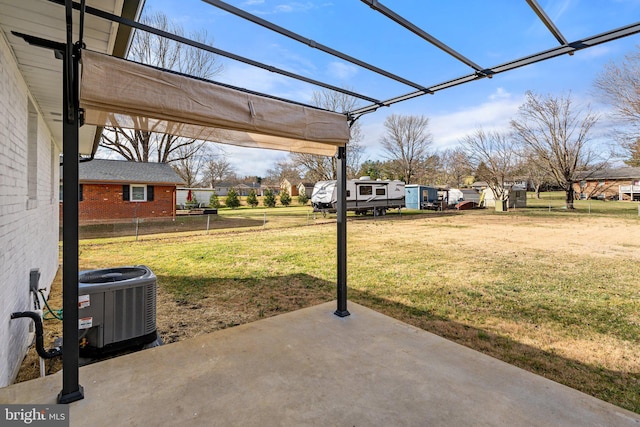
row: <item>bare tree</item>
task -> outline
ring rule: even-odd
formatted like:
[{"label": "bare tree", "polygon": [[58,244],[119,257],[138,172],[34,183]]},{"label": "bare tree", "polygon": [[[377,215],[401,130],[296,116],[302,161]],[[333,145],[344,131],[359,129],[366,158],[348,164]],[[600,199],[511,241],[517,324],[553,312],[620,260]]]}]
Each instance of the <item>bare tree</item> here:
[{"label": "bare tree", "polygon": [[311,181],[331,180],[336,179],[337,173],[337,167],[335,159],[331,157],[315,155],[303,153],[292,153],[291,156],[292,162],[299,168],[304,171],[303,173],[306,180]]},{"label": "bare tree", "polygon": [[530,151],[524,155],[524,162],[522,166],[522,173],[532,185],[537,199],[540,199],[540,192],[543,185],[551,183],[553,181],[553,177],[548,173],[547,169],[540,166],[540,163],[533,152]]},{"label": "bare tree", "polygon": [[[332,180],[337,178],[337,158],[331,157],[300,153],[292,153],[291,158],[295,166],[301,170],[306,179],[313,181],[326,180]],[[317,107],[336,112],[345,113],[350,111],[357,107],[357,99],[346,94],[339,92],[328,90],[314,91],[312,97],[312,104]],[[350,128],[350,140],[346,147],[347,163],[347,176],[352,179],[359,169],[361,160],[364,152],[364,147],[359,143],[363,138],[360,122],[355,121]]]},{"label": "bare tree", "polygon": [[[102,135],[100,144],[103,148],[117,153],[129,161],[146,162],[178,162],[186,159],[195,154],[204,145],[202,141],[146,131],[125,129],[116,127],[107,127]],[[222,68],[215,56],[209,52],[198,49],[140,30],[136,30],[132,41],[129,58],[134,61],[207,79],[221,72]],[[171,21],[161,11],[143,15],[141,22],[152,27],[182,36],[185,32],[181,26]],[[190,34],[190,38],[207,44],[212,44],[205,31],[201,31]]]},{"label": "bare tree", "polygon": [[172,163],[172,167],[178,175],[183,181],[185,186],[190,188],[194,187],[198,184],[200,179],[199,174],[200,176],[204,163],[204,159],[200,156],[195,155],[186,157]]},{"label": "bare tree", "polygon": [[[171,165],[176,172],[183,180],[187,187],[209,186],[213,186],[218,179],[226,179],[233,171],[229,163],[225,158],[225,154],[223,150],[217,147],[214,148],[210,145],[205,145],[196,153],[182,158],[171,163]],[[181,148],[177,150],[180,155],[183,148]]]},{"label": "bare tree", "polygon": [[617,129],[616,135],[625,153],[625,163],[631,166],[640,166],[640,52],[638,50],[627,55],[620,65],[613,63],[607,64],[604,69],[595,80],[594,85],[597,92],[604,101],[613,107],[613,115],[623,126]]},{"label": "bare tree", "polygon": [[464,182],[465,177],[471,175],[471,167],[466,151],[461,147],[455,147],[457,148],[447,149],[442,152],[440,156],[443,179],[445,184],[454,186],[455,187],[460,187]]},{"label": "bare tree", "polygon": [[429,119],[422,115],[400,115],[392,114],[386,118],[384,125],[386,129],[386,133],[381,139],[381,145],[386,152],[390,160],[397,161],[402,171],[402,176],[407,184],[411,184],[418,167],[419,163],[427,158],[432,141],[432,137],[428,127]]},{"label": "bare tree", "polygon": [[488,186],[493,193],[496,201],[507,201],[508,191],[505,182],[512,181],[519,168],[520,160],[520,154],[515,141],[511,135],[494,131],[489,132],[479,129],[472,134],[465,137],[462,142],[469,162],[476,170],[476,178],[486,182]]},{"label": "bare tree", "polygon": [[300,179],[300,174],[298,169],[294,162],[285,160],[283,160],[276,163],[273,168],[267,170],[267,175],[263,181],[267,184],[277,186],[281,184],[284,179],[286,179],[291,183],[295,185]]},{"label": "bare tree", "polygon": [[218,154],[211,154],[207,156],[204,166],[204,177],[203,181],[211,188],[215,187],[216,183],[221,181],[235,174],[233,168],[226,158],[224,153],[221,149]]},{"label": "bare tree", "polygon": [[[442,167],[442,159],[437,153],[418,160],[415,164],[412,182],[422,184],[446,184],[443,182]],[[394,176],[401,180],[405,179],[405,170],[403,162],[396,160],[391,162],[390,168]]]},{"label": "bare tree", "polygon": [[566,193],[566,209],[573,209],[574,195],[574,189],[573,184],[584,175],[584,171],[600,169],[606,165],[604,161],[597,162],[598,154],[589,147],[589,132],[597,122],[598,118],[589,108],[583,109],[574,107],[570,95],[557,97],[551,96],[540,96],[528,91],[525,103],[520,106],[517,118],[511,121],[511,125],[519,139],[532,154],[537,166],[546,171],[553,179]]}]

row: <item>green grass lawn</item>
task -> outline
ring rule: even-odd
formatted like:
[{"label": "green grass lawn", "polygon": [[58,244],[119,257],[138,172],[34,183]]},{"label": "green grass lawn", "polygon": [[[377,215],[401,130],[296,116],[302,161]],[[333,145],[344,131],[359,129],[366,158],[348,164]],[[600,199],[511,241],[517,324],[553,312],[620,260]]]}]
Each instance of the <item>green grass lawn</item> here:
[{"label": "green grass lawn", "polygon": [[546,214],[550,213],[562,213],[573,214],[578,213],[583,214],[602,215],[626,217],[638,217],[640,213],[637,202],[621,201],[585,200],[578,200],[574,201],[575,212],[567,212],[564,192],[557,191],[555,192],[543,192],[540,199],[535,198],[535,193],[527,193],[527,208],[523,211],[529,214],[538,214],[542,212]]},{"label": "green grass lawn", "polygon": [[[348,273],[349,299],[388,315],[640,414],[640,293],[637,279],[640,275],[640,220],[635,202],[577,201],[574,213],[565,211],[562,193],[543,194],[541,199],[528,198],[529,208],[500,213],[487,210],[435,214],[431,212],[405,212],[380,218],[348,216]],[[137,242],[131,237],[84,240],[80,243],[82,269],[141,264],[149,266],[158,276],[158,327],[166,343],[335,299],[336,259],[335,215],[313,217],[310,207],[220,209],[218,217],[221,227],[203,231],[142,236]]]},{"label": "green grass lawn", "polygon": [[[636,412],[640,413],[640,295],[637,280],[640,275],[638,217],[615,202],[596,202],[603,205],[601,213],[579,211],[570,213],[539,208],[531,215],[523,209],[499,214],[488,210],[448,215],[419,214],[389,215],[382,219],[350,217],[348,228],[348,279],[350,300]],[[221,220],[267,216],[271,225],[217,230],[211,233],[154,235],[132,243],[130,237],[81,241],[81,269],[121,265],[146,264],[157,274],[159,283],[158,328],[169,342],[335,299],[336,230],[333,217],[313,220],[308,207],[289,208],[220,210]]]}]

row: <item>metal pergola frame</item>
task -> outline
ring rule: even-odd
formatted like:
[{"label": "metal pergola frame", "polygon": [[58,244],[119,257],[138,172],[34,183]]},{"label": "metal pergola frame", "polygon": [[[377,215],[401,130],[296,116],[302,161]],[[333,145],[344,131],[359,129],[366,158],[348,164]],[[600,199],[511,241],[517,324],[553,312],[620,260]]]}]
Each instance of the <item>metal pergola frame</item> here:
[{"label": "metal pergola frame", "polygon": [[[482,67],[413,24],[376,0],[360,0],[375,10],[471,68],[471,73],[448,81],[428,86],[413,82],[328,47],[241,10],[219,0],[202,0],[209,4],[329,54],[411,87],[417,90],[385,100],[380,100],[252,60],[184,37],[158,30],[140,23],[90,7],[85,7],[84,0],[80,4],[69,0],[48,0],[64,6],[66,19],[66,43],[58,43],[21,35],[30,43],[54,50],[58,58],[63,59],[63,147],[64,157],[63,180],[64,191],[63,196],[63,309],[65,314],[63,324],[63,387],[58,397],[59,403],[68,403],[84,398],[83,390],[79,383],[78,314],[78,169],[79,159],[77,155],[82,112],[79,107],[78,92],[79,77],[78,66],[81,53],[84,13],[164,37],[238,61],[327,89],[368,101],[370,105],[345,113],[350,124],[364,114],[374,112],[379,108],[449,88],[559,56],[631,35],[640,33],[640,22],[569,43],[536,0],[525,1],[560,44],[556,47],[489,68]],[[347,300],[346,150],[343,146],[338,149],[337,252],[337,306],[335,314],[341,317],[348,316]],[[73,9],[80,10],[80,40],[73,43]]]}]

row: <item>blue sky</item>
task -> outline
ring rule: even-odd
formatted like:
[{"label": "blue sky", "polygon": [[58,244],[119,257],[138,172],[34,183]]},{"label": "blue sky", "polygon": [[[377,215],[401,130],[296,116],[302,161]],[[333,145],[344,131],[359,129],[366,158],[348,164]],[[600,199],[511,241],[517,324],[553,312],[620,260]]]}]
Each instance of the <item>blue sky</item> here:
[{"label": "blue sky", "polygon": [[[576,102],[603,113],[597,132],[604,141],[609,124],[606,106],[600,105],[593,92],[593,81],[607,62],[617,62],[640,45],[640,35],[635,35],[577,52],[573,57],[567,55],[439,92],[383,108],[360,119],[364,133],[365,159],[384,159],[379,143],[385,118],[391,114],[422,114],[429,117],[435,150],[456,146],[463,137],[479,127],[498,130],[505,129],[521,104],[526,91],[556,95],[571,92]],[[429,86],[472,73],[470,68],[386,18],[359,0],[290,1],[286,0],[226,0],[231,4],[308,38],[422,85]],[[470,0],[380,0],[384,5],[481,66],[488,68],[557,46],[557,41],[523,0],[474,1]],[[146,0],[146,10],[162,11],[184,27],[187,32],[205,29],[214,42],[214,46],[258,61],[379,99],[386,99],[412,92],[413,88],[400,84],[263,28],[197,0]],[[640,0],[539,0],[540,4],[569,42],[640,21]],[[321,88],[220,57],[225,69],[215,80],[309,104],[313,92]],[[225,150],[239,175],[265,175],[277,160],[287,158],[287,153],[265,150],[243,149],[226,146]]]}]

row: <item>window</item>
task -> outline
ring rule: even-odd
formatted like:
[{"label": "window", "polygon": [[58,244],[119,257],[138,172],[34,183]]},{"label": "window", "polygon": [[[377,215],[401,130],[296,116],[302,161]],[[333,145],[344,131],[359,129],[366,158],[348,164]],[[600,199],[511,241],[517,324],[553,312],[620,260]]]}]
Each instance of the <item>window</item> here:
[{"label": "window", "polygon": [[386,188],[377,188],[376,191],[376,195],[380,195],[384,196],[386,194],[385,189]]},{"label": "window", "polygon": [[154,187],[150,185],[138,184],[131,184],[127,185],[123,185],[123,200],[126,201],[138,202],[153,201],[154,199]]},{"label": "window", "polygon": [[144,185],[133,185],[133,183],[130,187],[130,201],[140,202],[141,201],[146,201],[146,186]]},{"label": "window", "polygon": [[359,189],[359,195],[371,195],[373,194],[373,190],[372,186],[360,186]]},{"label": "window", "polygon": [[602,180],[598,182],[598,186],[603,186],[607,183],[603,180]]}]

